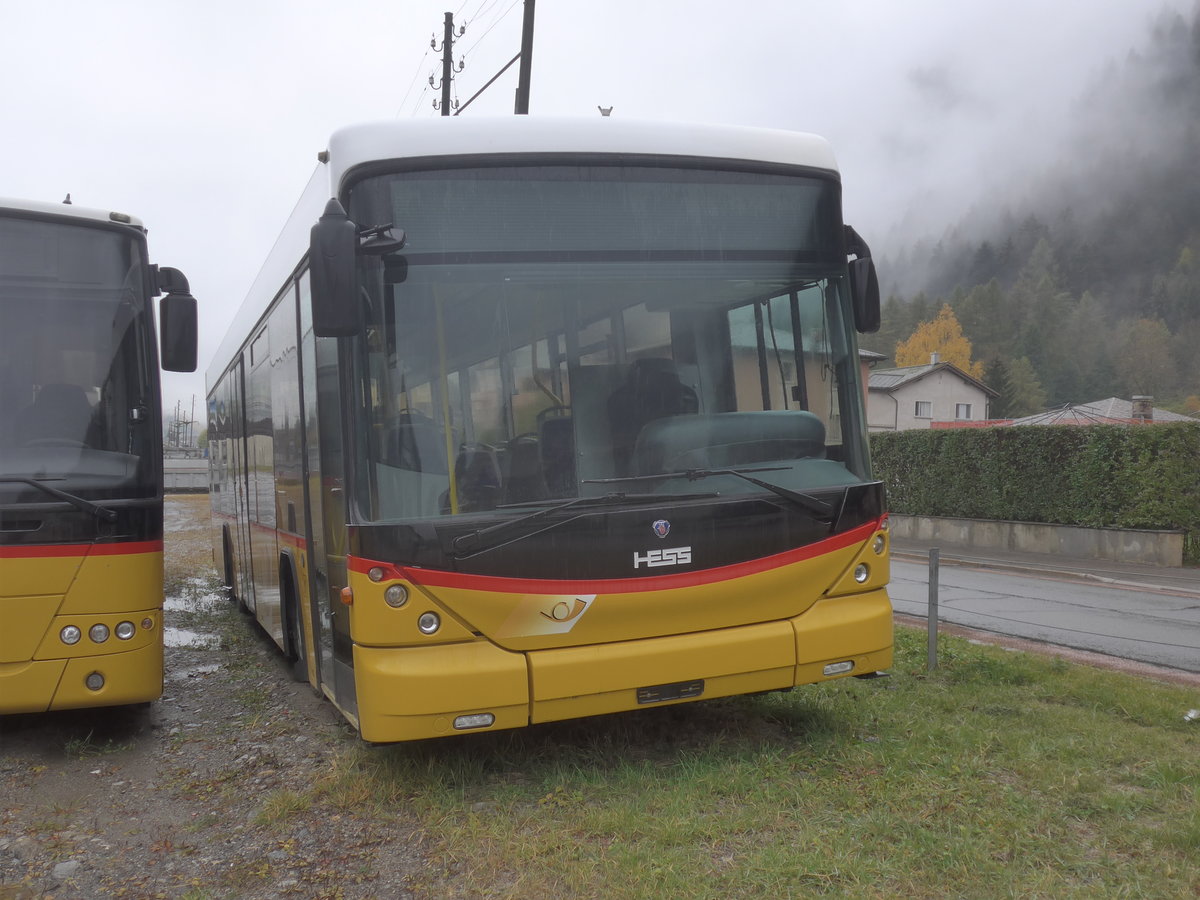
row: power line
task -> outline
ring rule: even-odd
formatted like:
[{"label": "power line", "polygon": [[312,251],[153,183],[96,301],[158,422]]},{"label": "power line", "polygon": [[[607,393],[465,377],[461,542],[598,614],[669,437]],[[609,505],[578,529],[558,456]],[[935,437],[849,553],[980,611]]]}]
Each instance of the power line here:
[{"label": "power line", "polygon": [[412,91],[419,78],[422,69],[429,54],[428,48],[415,68],[414,73],[409,85],[396,113],[397,118],[403,110]]},{"label": "power line", "polygon": [[[463,51],[464,57],[472,52],[500,22],[504,20],[522,0],[514,0],[507,9],[489,25],[485,31],[468,47]],[[493,0],[491,6],[495,6],[501,0]],[[481,16],[477,15],[476,20]]]}]

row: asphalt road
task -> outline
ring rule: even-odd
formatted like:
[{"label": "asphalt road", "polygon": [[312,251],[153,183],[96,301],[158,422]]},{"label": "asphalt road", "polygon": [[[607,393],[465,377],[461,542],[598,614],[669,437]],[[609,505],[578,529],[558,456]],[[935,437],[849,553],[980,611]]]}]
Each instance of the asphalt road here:
[{"label": "asphalt road", "polygon": [[[1200,672],[1200,580],[1157,577],[1113,568],[1104,572],[998,566],[986,561],[963,560],[940,563],[937,576],[939,621],[1003,635],[1028,639],[1191,672]],[[896,613],[923,618],[928,616],[930,567],[926,556],[894,555],[889,591]]]}]

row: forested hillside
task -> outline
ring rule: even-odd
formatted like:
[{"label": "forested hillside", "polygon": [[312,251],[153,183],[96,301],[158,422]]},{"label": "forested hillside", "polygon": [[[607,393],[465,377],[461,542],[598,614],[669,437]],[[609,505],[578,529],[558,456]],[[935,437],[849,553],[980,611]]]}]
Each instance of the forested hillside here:
[{"label": "forested hillside", "polygon": [[862,346],[894,358],[895,346],[949,303],[973,347],[973,358],[985,364],[984,380],[1002,393],[993,416],[1021,415],[1051,406],[1136,394],[1152,394],[1157,405],[1192,412],[1200,411],[1200,9],[1187,16],[1163,13],[1146,36],[1132,36],[1129,56],[1113,62],[1074,107],[1062,111],[1070,122],[1070,145],[1027,183],[1011,185],[1000,202],[981,203],[979,211],[951,227],[937,243],[922,242],[879,259],[886,299],[881,332],[863,337]]}]

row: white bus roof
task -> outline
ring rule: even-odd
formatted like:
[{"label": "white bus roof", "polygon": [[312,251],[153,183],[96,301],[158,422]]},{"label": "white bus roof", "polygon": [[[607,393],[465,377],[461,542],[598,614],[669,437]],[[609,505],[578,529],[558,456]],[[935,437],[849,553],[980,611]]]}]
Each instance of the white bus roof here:
[{"label": "white bus roof", "polygon": [[71,204],[28,200],[0,197],[0,214],[12,211],[64,218],[71,218],[132,226],[144,230],[144,225],[140,219],[124,213],[101,209],[83,207]]},{"label": "white bus roof", "polygon": [[443,117],[418,120],[365,123],[340,129],[332,135],[329,145],[330,184],[340,186],[347,172],[359,165],[380,160],[481,154],[562,153],[633,154],[776,163],[837,171],[837,164],[827,141],[815,135],[769,129],[629,120],[600,117],[565,119],[511,116],[503,118],[473,118]]},{"label": "white bus roof", "polygon": [[575,153],[654,156],[788,165],[827,171],[837,176],[838,168],[828,141],[813,134],[749,127],[643,121],[598,116],[585,118],[546,118],[534,116],[447,117],[373,122],[343,127],[331,136],[324,164],[318,166],[268,256],[205,373],[208,389],[214,386],[307,251],[309,234],[329,199],[338,193],[348,174],[361,165],[390,160],[472,156]]}]

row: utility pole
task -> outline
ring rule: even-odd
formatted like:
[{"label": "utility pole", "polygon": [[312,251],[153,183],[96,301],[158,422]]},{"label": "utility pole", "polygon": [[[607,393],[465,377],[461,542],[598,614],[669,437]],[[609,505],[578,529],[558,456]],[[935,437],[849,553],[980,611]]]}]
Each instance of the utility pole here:
[{"label": "utility pole", "polygon": [[522,35],[519,72],[515,106],[515,115],[527,115],[529,111],[529,104],[534,26],[535,0],[524,0]]},{"label": "utility pole", "polygon": [[[451,97],[451,87],[454,73],[463,71],[464,64],[461,60],[455,69],[452,59],[452,48],[457,37],[461,37],[465,32],[465,26],[460,27],[459,31],[455,34],[452,12],[445,12],[442,54],[442,78],[440,86],[441,94],[440,106],[436,98],[433,102],[434,108],[440,110],[442,116],[450,116],[452,107],[458,104],[452,104]],[[437,51],[436,34],[431,40],[431,48]],[[430,86],[435,87],[432,73],[429,77]]]}]

